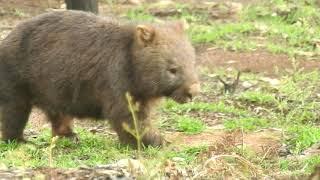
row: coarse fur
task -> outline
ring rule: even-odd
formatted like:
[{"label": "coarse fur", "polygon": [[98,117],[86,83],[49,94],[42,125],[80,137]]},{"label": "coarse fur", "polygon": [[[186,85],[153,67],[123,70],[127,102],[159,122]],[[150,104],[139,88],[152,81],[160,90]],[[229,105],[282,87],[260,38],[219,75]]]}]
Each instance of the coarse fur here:
[{"label": "coarse fur", "polygon": [[151,127],[149,115],[154,102],[165,96],[170,97],[178,102],[183,103],[198,93],[199,89],[198,77],[195,71],[195,51],[184,34],[181,23],[150,24],[122,23],[115,19],[99,17],[93,14],[77,11],[61,11],[48,13],[37,16],[18,25],[4,40],[0,46],[0,90],[1,124],[2,140],[23,140],[23,131],[27,122],[32,107],[38,107],[45,112],[52,125],[52,135],[67,136],[74,136],[71,125],[73,117],[80,118],[108,119],[118,135],[121,142],[134,145],[136,140],[123,129],[123,123],[127,123],[131,128],[133,123],[125,96],[125,92],[129,92],[140,106],[138,114],[139,123],[141,127],[150,129],[142,139],[143,144],[157,146],[163,144],[163,139],[156,129]]}]

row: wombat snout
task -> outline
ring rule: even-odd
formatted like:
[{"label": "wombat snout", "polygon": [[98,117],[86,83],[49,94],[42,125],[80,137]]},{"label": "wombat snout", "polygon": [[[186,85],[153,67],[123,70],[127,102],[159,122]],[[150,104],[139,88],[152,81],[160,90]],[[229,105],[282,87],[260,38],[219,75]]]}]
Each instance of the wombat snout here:
[{"label": "wombat snout", "polygon": [[200,83],[196,82],[198,83],[194,83],[189,86],[187,90],[187,94],[190,99],[191,99],[196,96],[200,93]]}]

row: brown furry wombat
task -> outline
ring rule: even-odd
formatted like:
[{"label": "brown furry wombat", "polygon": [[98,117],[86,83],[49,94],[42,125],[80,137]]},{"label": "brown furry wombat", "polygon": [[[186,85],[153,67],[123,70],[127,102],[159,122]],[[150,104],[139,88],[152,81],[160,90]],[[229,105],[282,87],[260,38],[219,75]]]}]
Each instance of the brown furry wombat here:
[{"label": "brown furry wombat", "polygon": [[150,129],[142,138],[143,145],[162,145],[163,139],[159,133],[150,125],[149,112],[153,107],[153,103],[162,97],[170,97],[180,103],[184,103],[199,92],[199,82],[195,70],[195,51],[184,34],[181,23],[148,24],[122,23],[115,20],[99,17],[89,13],[73,11],[50,12],[33,18],[21,24],[7,36],[0,46],[0,92],[1,124],[2,140],[23,140],[23,131],[27,122],[32,107],[37,107],[43,110],[52,124],[53,135],[64,136],[75,136],[71,128],[72,117],[83,118],[108,119],[122,143],[135,144],[135,140],[123,127],[124,122],[133,128],[133,123],[125,95],[126,91],[130,93],[139,105],[138,119],[141,127]]}]

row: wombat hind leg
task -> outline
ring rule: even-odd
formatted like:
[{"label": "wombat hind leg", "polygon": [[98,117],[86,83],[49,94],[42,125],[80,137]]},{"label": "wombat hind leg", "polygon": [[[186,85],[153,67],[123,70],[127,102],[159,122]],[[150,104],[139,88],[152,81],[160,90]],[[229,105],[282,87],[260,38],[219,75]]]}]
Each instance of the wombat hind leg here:
[{"label": "wombat hind leg", "polygon": [[23,131],[26,125],[32,107],[28,102],[24,102],[23,99],[19,99],[19,100],[12,102],[7,103],[2,105],[1,115],[0,119],[1,125],[1,130],[2,136],[1,138],[7,142],[12,141],[24,142],[23,133]]}]

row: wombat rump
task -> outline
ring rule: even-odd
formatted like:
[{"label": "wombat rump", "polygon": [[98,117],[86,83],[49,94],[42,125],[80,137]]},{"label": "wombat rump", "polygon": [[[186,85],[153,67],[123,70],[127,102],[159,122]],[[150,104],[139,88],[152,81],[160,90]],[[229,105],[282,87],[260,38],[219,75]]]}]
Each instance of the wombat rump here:
[{"label": "wombat rump", "polygon": [[0,46],[0,89],[1,127],[2,139],[8,141],[12,140],[23,141],[23,132],[32,108],[37,107],[44,111],[52,126],[52,135],[57,136],[74,137],[76,133],[72,132],[72,118],[78,118],[107,119],[117,133],[120,141],[125,144],[136,145],[136,139],[124,129],[123,123],[134,129],[133,122],[125,94],[129,92],[133,98],[134,103],[140,105],[137,114],[139,127],[147,130],[142,139],[144,145],[160,146],[164,143],[162,136],[150,123],[150,113],[157,101],[163,97],[168,97],[180,103],[185,103],[198,93],[200,88],[198,77],[195,71],[195,51],[185,35],[182,23],[177,22],[155,23],[143,23],[123,22],[115,19],[99,17],[93,14],[77,11],[60,11],[39,15],[18,25],[4,40]]}]

